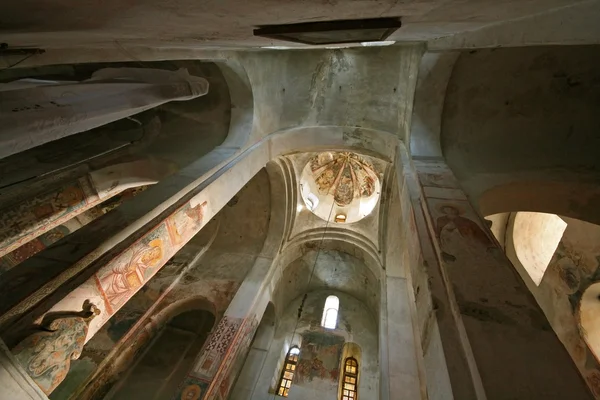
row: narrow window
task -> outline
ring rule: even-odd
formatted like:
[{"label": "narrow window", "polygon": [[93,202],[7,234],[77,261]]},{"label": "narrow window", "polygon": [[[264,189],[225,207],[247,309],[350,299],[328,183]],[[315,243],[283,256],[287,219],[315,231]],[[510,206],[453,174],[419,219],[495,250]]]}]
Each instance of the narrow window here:
[{"label": "narrow window", "polygon": [[330,329],[335,329],[337,324],[337,320],[339,305],[339,301],[338,297],[334,296],[328,296],[326,300],[322,317],[321,326]]},{"label": "narrow window", "polygon": [[277,395],[284,397],[287,397],[290,389],[298,361],[300,350],[297,346],[293,346],[295,347],[290,348],[286,357],[284,366],[280,380],[278,388]]},{"label": "narrow window", "polygon": [[343,379],[342,395],[341,400],[356,400],[357,398],[358,367],[358,361],[354,358],[350,357],[345,360],[344,366]]}]

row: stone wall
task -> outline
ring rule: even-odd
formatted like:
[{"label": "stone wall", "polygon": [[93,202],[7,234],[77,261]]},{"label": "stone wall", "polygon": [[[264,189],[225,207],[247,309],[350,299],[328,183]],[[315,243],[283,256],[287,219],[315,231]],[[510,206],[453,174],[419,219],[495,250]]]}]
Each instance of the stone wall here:
[{"label": "stone wall", "polygon": [[[279,381],[284,358],[291,345],[298,344],[301,350],[297,375],[294,379],[288,398],[294,400],[311,400],[317,398],[325,400],[335,400],[339,398],[338,387],[342,363],[341,356],[344,343],[355,343],[360,347],[362,356],[359,362],[359,383],[358,394],[360,398],[371,399],[379,398],[378,338],[376,318],[362,302],[344,293],[332,290],[320,290],[308,294],[300,320],[296,319],[301,301],[301,297],[292,301],[277,322],[277,327],[272,341],[267,347],[267,355],[263,365],[256,365],[261,371],[250,393],[246,398],[254,400],[266,400],[271,399]],[[333,331],[320,326],[325,300],[329,295],[339,296],[340,302],[337,327]],[[313,369],[310,365],[318,365],[323,368]],[[335,357],[340,360],[336,366]],[[318,358],[321,362],[312,362]]]}]

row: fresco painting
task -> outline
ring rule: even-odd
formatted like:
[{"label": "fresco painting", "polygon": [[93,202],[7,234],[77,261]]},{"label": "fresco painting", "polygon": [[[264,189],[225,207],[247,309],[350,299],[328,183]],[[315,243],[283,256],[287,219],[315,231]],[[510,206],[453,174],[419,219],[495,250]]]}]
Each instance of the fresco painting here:
[{"label": "fresco painting", "polygon": [[372,164],[364,158],[354,153],[348,152],[327,152],[316,155],[309,161],[309,165],[319,191],[320,195],[333,194],[335,203],[341,207],[348,206],[355,198],[368,197],[372,196],[375,190],[375,183],[378,179],[378,174]]},{"label": "fresco painting", "polygon": [[[141,187],[131,188],[124,191],[95,206],[74,215],[70,214],[71,218],[65,224],[57,226],[49,230],[38,237],[34,238],[0,258],[0,274],[14,267],[68,235],[106,213],[116,208],[124,201],[131,198],[145,190],[149,186],[139,186]],[[73,219],[77,219],[76,224],[68,223]]]},{"label": "fresco painting", "polygon": [[[88,336],[93,336],[111,316],[115,314],[141,287],[151,279],[170,258],[202,228],[207,201],[193,208],[187,203],[152,229],[105,265],[89,280],[53,307],[52,311],[58,311],[72,308],[70,305],[79,298],[88,294],[93,297],[99,291],[104,301],[102,307],[104,317],[99,322],[94,321],[90,327]],[[170,219],[174,216],[178,216],[175,223]],[[173,238],[178,238],[175,243]]]},{"label": "fresco painting", "polygon": [[88,329],[88,322],[100,312],[93,304],[83,303],[87,310],[77,315],[56,318],[41,331],[30,335],[16,346],[12,351],[15,357],[45,394],[50,394],[64,379],[69,370],[71,360],[77,359],[81,354]]},{"label": "fresco painting", "polygon": [[239,330],[244,319],[224,316],[221,320],[208,340],[194,369],[193,374],[200,377],[211,380],[217,372],[225,355]]},{"label": "fresco painting", "polygon": [[345,338],[331,334],[311,331],[302,333],[302,347],[299,358],[296,377],[295,376],[296,383],[300,386],[317,381],[338,382],[340,361]]},{"label": "fresco painting", "polygon": [[257,329],[260,321],[255,317],[248,317],[240,329],[240,333],[236,337],[232,343],[229,350],[222,363],[222,366],[215,378],[215,385],[212,387],[218,387],[218,393],[223,399],[227,399],[233,384],[242,367]]},{"label": "fresco painting", "polygon": [[166,223],[162,223],[148,233],[133,245],[114,259],[96,274],[98,282],[106,298],[111,313],[118,309],[139,290],[144,283],[174,254],[172,247],[168,241],[168,229]]},{"label": "fresco painting", "polygon": [[210,384],[210,381],[205,380],[191,376],[188,376],[184,381],[177,393],[171,400],[200,400],[205,394]]},{"label": "fresco painting", "polygon": [[2,216],[0,220],[0,257],[20,247],[34,238],[65,222],[80,213],[96,205],[101,201],[89,178],[86,176],[79,179],[34,197],[2,210]]}]

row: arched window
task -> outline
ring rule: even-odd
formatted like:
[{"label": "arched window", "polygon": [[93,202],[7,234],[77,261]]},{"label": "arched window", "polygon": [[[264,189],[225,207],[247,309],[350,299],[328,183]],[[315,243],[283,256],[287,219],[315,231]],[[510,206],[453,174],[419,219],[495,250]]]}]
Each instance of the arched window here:
[{"label": "arched window", "polygon": [[290,389],[298,361],[300,350],[297,346],[292,346],[288,352],[286,357],[284,366],[280,380],[278,388],[277,395],[284,397],[287,397]]},{"label": "arched window", "polygon": [[328,296],[326,300],[322,317],[321,326],[330,329],[335,329],[337,324],[337,319],[339,307],[339,301],[338,297],[331,295],[333,296]]},{"label": "arched window", "polygon": [[344,366],[342,388],[342,395],[341,400],[356,400],[357,398],[358,369],[358,363],[356,359],[352,357],[348,357],[345,361]]}]

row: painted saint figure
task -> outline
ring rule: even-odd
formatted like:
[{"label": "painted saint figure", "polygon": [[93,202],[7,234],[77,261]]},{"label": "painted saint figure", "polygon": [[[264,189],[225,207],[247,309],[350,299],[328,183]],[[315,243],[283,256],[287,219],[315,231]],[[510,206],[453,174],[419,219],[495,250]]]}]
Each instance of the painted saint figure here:
[{"label": "painted saint figure", "polygon": [[467,254],[479,252],[476,247],[487,249],[496,247],[492,241],[477,223],[468,218],[461,216],[461,212],[457,206],[448,204],[444,204],[439,207],[439,211],[444,215],[437,218],[436,223],[436,235],[440,240],[441,246],[446,260],[454,261],[457,255],[465,251]]}]

